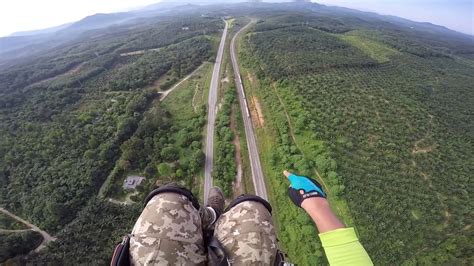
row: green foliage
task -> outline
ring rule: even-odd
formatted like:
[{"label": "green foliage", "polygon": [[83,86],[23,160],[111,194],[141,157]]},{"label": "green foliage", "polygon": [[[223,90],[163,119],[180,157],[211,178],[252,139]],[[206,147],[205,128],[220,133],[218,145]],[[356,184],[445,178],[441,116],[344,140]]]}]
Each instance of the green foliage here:
[{"label": "green foliage", "polygon": [[196,37],[168,47],[155,51],[147,52],[134,63],[121,68],[112,78],[109,83],[110,90],[135,90],[150,85],[161,76],[170,71],[177,77],[180,78],[189,73],[201,64],[205,60],[209,59],[211,55],[211,44],[209,39],[205,37]]},{"label": "green foliage", "polygon": [[309,27],[320,30],[333,33],[343,33],[353,29],[353,25],[344,23],[339,19],[334,17],[334,15],[329,16],[327,15],[316,16],[310,13],[302,12],[303,13],[290,14],[286,14],[278,16],[271,16],[265,20],[261,20],[256,24],[255,29],[256,32],[267,31],[284,28],[290,28],[296,26],[304,26]]},{"label": "green foliage", "polygon": [[[144,188],[136,198],[143,198],[152,187],[156,179],[168,182],[172,180],[181,182],[186,186],[190,184],[194,181],[193,176],[202,167],[201,142],[202,137],[201,132],[203,124],[202,113],[198,115],[194,114],[189,118],[187,125],[179,125],[174,116],[167,109],[167,105],[163,108],[155,103],[151,109],[144,113],[143,117],[133,135],[120,146],[121,156],[116,166],[117,170],[113,171],[109,177],[115,185],[115,187],[120,187],[127,173],[142,173],[148,180]],[[120,194],[120,190],[115,190],[111,184],[109,195],[114,197]],[[177,145],[177,143],[184,143],[189,142],[188,136],[194,136],[191,140],[191,145]]]},{"label": "green foliage", "polygon": [[235,153],[235,148],[232,142],[234,137],[230,125],[232,106],[236,100],[236,92],[235,87],[229,87],[225,91],[221,107],[216,119],[216,146],[214,168],[213,173],[213,177],[216,182],[216,185],[222,189],[225,196],[228,197],[232,195],[232,184],[236,176]]},{"label": "green foliage", "polygon": [[[216,33],[222,26],[220,19],[194,16],[178,16],[172,17],[162,16],[151,19],[145,23],[138,21],[132,26],[128,23],[113,28],[109,30],[88,32],[66,45],[47,51],[40,56],[36,56],[23,60],[4,71],[0,75],[0,88],[7,89],[15,90],[37,82],[51,82],[47,79],[60,77],[60,82],[53,87],[72,86],[79,86],[81,82],[85,81],[102,72],[109,69],[119,61],[125,61],[117,56],[122,53],[148,49],[154,49],[164,47],[197,37]],[[3,101],[5,97],[0,97],[0,108],[3,104],[8,104],[8,101]],[[6,96],[16,102],[22,101],[13,97],[8,93]],[[187,26],[187,30],[182,29]]]},{"label": "green foliage", "polygon": [[[205,110],[199,107],[192,116],[183,116],[185,123],[177,123],[178,119],[158,106],[157,93],[151,89],[142,88],[158,79],[165,71],[178,78],[192,71],[209,57],[213,49],[213,37],[208,35],[218,30],[223,22],[207,18],[167,19],[168,23],[142,25],[147,31],[128,35],[118,34],[112,30],[92,40],[84,36],[56,50],[44,54],[41,58],[28,58],[0,71],[0,204],[13,212],[52,234],[66,238],[54,248],[48,249],[38,257],[38,264],[44,264],[48,259],[58,262],[64,259],[61,254],[81,253],[87,261],[108,261],[113,247],[112,239],[118,240],[117,230],[126,231],[122,224],[113,222],[120,221],[116,208],[108,207],[100,208],[103,202],[93,203],[93,210],[85,208],[90,200],[97,196],[104,197],[122,193],[123,176],[130,172],[143,173],[148,179],[132,200],[140,200],[151,188],[158,174],[157,165],[168,160],[180,160],[173,164],[173,170],[166,180],[174,179],[189,187],[194,183],[194,175],[202,168],[201,135]],[[89,220],[88,212],[102,212],[98,219],[110,220],[112,224],[94,231],[95,236],[110,242],[97,242],[97,246],[78,241],[82,228],[74,225],[89,223],[91,227],[98,220]],[[150,32],[164,32],[163,28],[167,27],[169,34],[184,21],[191,24],[194,19],[201,21],[196,24],[205,27],[200,29],[191,27],[188,33],[176,34],[176,38],[132,45],[131,38],[138,40],[149,38]],[[130,91],[111,91],[115,82],[137,77],[135,72],[146,71],[135,66],[157,70],[142,80],[127,80]],[[142,55],[120,55],[117,48],[126,45],[126,50],[137,51],[147,46],[165,45],[157,51],[147,51]],[[180,148],[166,149],[176,143],[179,138]],[[166,69],[158,69],[162,58]],[[71,236],[65,227],[70,228],[77,235]],[[134,213],[127,218],[133,220],[138,216]],[[188,105],[191,109],[192,92]],[[99,248],[104,251],[96,253]]]},{"label": "green foliage", "polygon": [[[300,213],[289,209],[287,199],[283,198],[286,188],[277,174],[285,166],[303,173],[310,173],[311,167],[316,167],[329,189],[329,196],[335,210],[347,220],[350,214],[339,209],[340,197],[347,201],[362,242],[376,264],[469,264],[469,251],[463,248],[466,244],[466,235],[473,234],[469,223],[472,206],[466,203],[473,192],[468,183],[473,171],[473,123],[472,110],[474,94],[472,73],[474,69],[468,60],[450,55],[466,51],[460,40],[454,38],[445,40],[427,33],[417,36],[404,30],[393,31],[394,26],[383,25],[376,31],[374,25],[366,25],[348,44],[370,39],[364,48],[360,43],[344,50],[378,48],[372,56],[384,64],[328,64],[322,70],[303,66],[309,59],[297,56],[305,53],[311,59],[310,48],[317,50],[314,44],[305,41],[303,45],[294,45],[296,37],[317,42],[321,32],[305,30],[288,31],[276,30],[248,35],[242,55],[246,64],[259,74],[261,85],[259,93],[263,96],[266,112],[275,128],[278,145],[272,148],[271,163],[274,167],[269,176],[276,203],[280,241],[296,263],[311,264],[302,258],[318,253],[292,234],[304,230],[306,225],[298,222]],[[326,48],[337,54],[338,46],[326,37],[322,42],[333,45]],[[274,44],[279,52],[287,51],[288,55],[279,56],[269,44]],[[285,110],[293,122],[293,131],[286,121]],[[347,39],[347,35],[332,35],[332,37]],[[358,56],[348,58],[347,63]],[[313,37],[300,35],[318,35]],[[337,55],[330,60],[337,60]]]},{"label": "green foliage", "polygon": [[411,31],[397,29],[392,27],[381,30],[372,28],[369,30],[364,30],[356,33],[356,35],[367,37],[375,41],[383,43],[401,52],[408,53],[422,58],[431,57],[448,57],[453,54],[471,54],[474,52],[474,48],[468,44],[470,42],[462,39],[457,36],[453,36],[439,35],[432,34],[428,31],[417,30]]},{"label": "green foliage", "polygon": [[171,167],[166,163],[162,163],[158,165],[157,168],[159,174],[164,177],[169,177],[171,175],[172,171]]},{"label": "green foliage", "polygon": [[130,233],[135,222],[140,212],[140,205],[124,206],[116,205],[105,201],[101,201],[93,199],[87,205],[78,215],[74,223],[71,223],[56,235],[57,239],[49,245],[46,251],[29,257],[26,261],[33,264],[42,264],[46,262],[59,265],[70,264],[74,265],[83,264],[108,264],[112,255],[116,244],[121,241],[122,237]]},{"label": "green foliage", "polygon": [[471,254],[472,254],[470,247],[472,246],[472,239],[470,240],[471,235],[461,235],[456,239],[450,238],[440,243],[438,248],[429,252],[417,255],[408,260],[403,263],[403,265],[444,265],[448,264],[455,265],[471,265],[474,263],[474,259]]},{"label": "green foliage", "polygon": [[154,23],[147,27],[141,27],[130,32],[130,41],[122,43],[122,45],[117,51],[121,53],[134,51],[144,49],[154,49],[183,41],[197,36],[217,33],[218,30],[223,27],[223,23],[217,18],[191,16],[183,17],[178,16],[173,18],[168,18],[158,19],[156,23]]},{"label": "green foliage", "polygon": [[[292,137],[292,133],[295,129],[288,123],[284,107],[291,111],[292,118],[304,119],[306,112],[301,104],[292,102],[281,103],[278,97],[292,98],[292,91],[285,89],[280,90],[278,95],[272,88],[272,84],[265,80],[259,80],[260,87],[256,89],[263,100],[264,114],[268,129],[258,136],[259,142],[267,144],[260,149],[261,160],[264,166],[266,178],[272,193],[272,204],[275,209],[274,214],[278,227],[278,237],[283,249],[289,256],[291,262],[303,265],[321,264],[324,260],[321,244],[318,240],[315,226],[309,217],[297,207],[293,205],[287,195],[289,183],[285,181],[282,171],[288,169],[302,175],[310,176],[318,179],[315,172],[316,163],[326,168],[318,169],[322,176],[327,174],[321,170],[331,170],[336,167],[331,159],[325,147],[321,147],[320,141],[304,143],[314,154],[303,156],[303,152]],[[340,184],[332,180],[335,186]],[[327,192],[332,193],[333,189]]]},{"label": "green foliage", "polygon": [[161,157],[166,161],[173,161],[178,159],[179,157],[178,149],[172,146],[170,146],[162,149],[160,155],[161,153]]},{"label": "green foliage", "polygon": [[399,52],[385,45],[381,44],[377,42],[364,37],[362,33],[361,36],[354,32],[349,32],[351,33],[346,35],[340,36],[343,40],[358,48],[375,60],[380,63],[386,63],[390,61],[390,57],[394,55],[399,54]]},{"label": "green foliage", "polygon": [[[205,111],[200,104],[194,103],[193,98],[196,85],[202,86],[203,81],[200,76],[191,78],[170,94],[163,102],[155,101],[152,107],[144,113],[134,132],[120,147],[121,156],[101,190],[101,195],[123,199],[127,195],[121,188],[124,178],[130,174],[137,174],[145,176],[147,180],[143,186],[131,200],[135,201],[144,197],[153,187],[156,181],[160,183],[177,182],[184,186],[193,187],[195,177],[201,169],[204,162],[204,155],[201,150]],[[137,110],[133,108],[129,111],[135,114]],[[207,71],[208,67],[203,67],[201,71]],[[139,104],[135,106],[143,106]]]},{"label": "green foliage", "polygon": [[[376,261],[394,263],[396,259],[416,251],[418,244],[410,233],[403,229],[408,227],[417,232],[417,239],[425,239],[425,245],[433,249],[437,249],[437,243],[445,235],[462,229],[466,224],[466,218],[462,202],[466,201],[469,193],[465,184],[471,171],[464,167],[452,168],[450,164],[463,165],[467,163],[465,154],[472,153],[472,145],[463,136],[472,125],[459,123],[465,117],[454,115],[466,105],[458,103],[470,101],[471,97],[461,99],[456,96],[458,105],[449,105],[445,97],[433,95],[426,101],[419,101],[416,90],[407,90],[403,88],[413,87],[413,82],[428,83],[426,72],[432,72],[433,66],[429,62],[425,66],[421,64],[408,69],[418,69],[414,72],[404,71],[395,65],[393,69],[367,70],[348,70],[316,76],[300,81],[295,81],[292,89],[304,95],[328,95],[325,101],[309,97],[304,102],[313,112],[321,138],[329,141],[341,134],[355,144],[351,149],[332,142],[331,148],[338,163],[340,173],[344,176],[345,196],[349,201],[352,211],[366,214],[355,217],[363,241]],[[457,88],[451,88],[450,94],[456,95],[456,89],[462,91],[470,87],[467,75],[450,84],[457,84]],[[416,223],[410,219],[399,220],[400,214],[407,218],[411,209],[422,210],[421,218],[424,222]],[[399,242],[396,249],[391,249],[392,256],[378,251]],[[397,227],[387,232],[386,221],[397,221]],[[458,199],[444,200],[442,195],[451,195],[454,191],[458,191]],[[369,195],[362,200],[359,195],[363,191],[370,191]],[[445,169],[443,176],[450,176],[449,181],[439,175],[440,169]],[[416,144],[427,150],[419,153],[415,150]],[[433,193],[438,194],[440,198],[425,197]],[[382,233],[385,237],[380,241],[375,241]],[[449,116],[452,120],[443,120],[443,116]],[[446,212],[455,217],[447,219]],[[444,79],[449,79],[449,71]],[[390,189],[382,184],[389,184]],[[444,233],[438,232],[441,227]],[[442,99],[442,104],[436,99]],[[337,117],[340,122],[334,122]],[[330,110],[326,106],[333,106]],[[436,119],[429,116],[434,115]]]},{"label": "green foliage", "polygon": [[6,233],[0,232],[0,263],[2,263],[9,259],[13,258],[19,255],[23,255],[28,253],[35,248],[42,242],[43,238],[40,233],[33,231],[22,231],[24,232]]},{"label": "green foliage", "polygon": [[0,229],[9,230],[17,230],[28,229],[28,227],[24,224],[2,213],[0,213]]},{"label": "green foliage", "polygon": [[[145,107],[154,96],[145,94],[130,94],[118,101],[114,102],[100,94],[90,93],[85,90],[81,93],[81,110],[78,109],[79,104],[57,104],[56,99],[61,90],[31,91],[28,104],[10,109],[9,112],[23,115],[13,120],[3,114],[0,129],[2,135],[1,146],[6,152],[0,164],[1,172],[6,174],[5,192],[6,198],[3,203],[20,215],[48,230],[55,230],[73,220],[76,213],[90,197],[94,195],[113,167],[118,156],[120,143],[131,136],[136,128],[136,121],[142,115],[138,112],[129,115],[124,111],[136,97],[146,97],[140,108]],[[99,99],[103,101],[102,106],[94,103]],[[46,116],[41,110],[49,110]],[[84,112],[90,118],[84,119]]]},{"label": "green foliage", "polygon": [[177,78],[173,78],[168,80],[160,86],[161,91],[162,90],[166,90],[172,87],[178,80]]},{"label": "green foliage", "polygon": [[[287,184],[281,180],[281,168],[289,168],[306,175],[316,176],[316,169],[325,181],[332,204],[349,225],[356,224],[358,233],[376,264],[472,264],[470,245],[472,207],[469,197],[473,192],[469,182],[473,172],[473,120],[472,115],[474,50],[471,39],[421,24],[412,29],[408,22],[381,21],[376,15],[362,15],[356,12],[332,11],[322,7],[292,13],[299,5],[285,5],[290,11],[276,8],[269,11],[252,10],[252,15],[263,17],[243,43],[246,65],[254,70],[261,82],[259,92],[270,129],[262,159],[272,195],[281,243],[294,262],[304,265],[325,263],[314,226],[305,214],[291,204],[286,196]],[[0,204],[58,237],[50,247],[28,259],[30,264],[107,264],[116,241],[130,230],[139,213],[138,205],[120,206],[96,199],[97,192],[103,197],[121,195],[123,177],[129,173],[143,174],[148,179],[131,201],[140,201],[156,181],[174,181],[197,190],[196,181],[203,165],[202,134],[205,121],[205,78],[187,80],[163,102],[158,102],[156,93],[146,88],[165,75],[171,79],[161,86],[166,89],[212,56],[215,48],[215,35],[223,25],[220,19],[194,15],[185,15],[143,19],[88,32],[42,54],[0,67]],[[232,134],[229,128],[230,106],[235,97],[227,94],[218,119],[216,153],[218,158],[215,177],[228,194],[234,175]],[[38,234],[29,232],[1,235],[1,259],[26,253],[39,243]],[[7,228],[20,227],[1,218],[0,222]],[[251,10],[243,8],[237,12],[243,14]]]},{"label": "green foliage", "polygon": [[280,29],[266,32],[252,33],[243,41],[247,42],[261,68],[267,70],[264,74],[270,75],[275,80],[297,75],[307,74],[333,67],[366,66],[374,66],[377,62],[365,55],[359,50],[342,41],[333,35],[309,27],[299,26]]}]

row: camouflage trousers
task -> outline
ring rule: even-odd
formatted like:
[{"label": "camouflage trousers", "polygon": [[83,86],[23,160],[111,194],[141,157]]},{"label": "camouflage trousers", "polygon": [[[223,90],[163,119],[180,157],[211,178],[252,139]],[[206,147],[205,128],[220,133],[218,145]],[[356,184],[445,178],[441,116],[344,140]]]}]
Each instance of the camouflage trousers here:
[{"label": "camouflage trousers", "polygon": [[163,193],[155,196],[149,201],[133,228],[130,244],[130,260],[132,265],[206,265],[208,261],[207,248],[204,243],[203,231],[215,225],[214,236],[222,245],[228,257],[229,265],[273,265],[277,250],[277,242],[271,215],[267,208],[261,202],[251,201],[244,201],[231,208],[221,215],[214,225],[210,224],[212,220],[211,210],[201,207],[198,211],[186,197],[177,193]]}]

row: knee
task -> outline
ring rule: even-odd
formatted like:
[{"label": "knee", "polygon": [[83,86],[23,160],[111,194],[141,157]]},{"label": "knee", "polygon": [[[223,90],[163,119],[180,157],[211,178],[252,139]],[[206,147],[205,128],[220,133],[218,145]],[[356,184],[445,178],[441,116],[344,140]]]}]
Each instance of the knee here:
[{"label": "knee", "polygon": [[271,217],[272,209],[272,208],[268,201],[258,196],[254,195],[241,195],[232,201],[229,205],[225,210],[224,212],[230,211],[231,209],[238,208],[243,208],[247,207],[251,209],[255,209],[257,211],[261,213],[268,213]]},{"label": "knee", "polygon": [[172,192],[164,192],[153,196],[145,205],[145,210],[150,209],[158,211],[162,209],[165,210],[177,210],[186,208],[193,207],[192,204],[188,198],[181,194],[176,193]]},{"label": "knee", "polygon": [[231,203],[224,214],[219,219],[216,226],[215,236],[222,244],[229,256],[229,260],[237,265],[248,264],[271,265],[276,253],[277,243],[274,227],[271,215],[271,208],[268,202],[258,197],[252,196],[244,196],[238,198]]},{"label": "knee", "polygon": [[268,234],[274,234],[274,230],[271,212],[271,208],[269,203],[260,197],[249,195],[243,195],[234,200],[227,208],[218,221],[217,227],[225,232],[227,231],[232,232],[236,230],[243,233],[254,232],[260,232]]},{"label": "knee", "polygon": [[158,188],[149,193],[147,197],[145,198],[144,205],[147,206],[152,200],[154,201],[158,198],[166,197],[170,197],[170,201],[174,199],[179,201],[175,195],[175,197],[171,196],[164,196],[161,194],[177,194],[182,196],[186,198],[192,205],[197,210],[201,209],[200,208],[200,207],[198,199],[194,196],[192,192],[185,188],[179,186],[173,183],[163,186]]},{"label": "knee", "polygon": [[153,236],[157,238],[180,238],[182,233],[183,232],[179,232],[182,228],[186,228],[193,232],[199,231],[201,224],[199,213],[194,207],[190,201],[186,196],[177,193],[169,192],[164,192],[156,195],[150,200],[148,202],[136,223],[133,230],[133,235],[142,235],[148,237]]}]

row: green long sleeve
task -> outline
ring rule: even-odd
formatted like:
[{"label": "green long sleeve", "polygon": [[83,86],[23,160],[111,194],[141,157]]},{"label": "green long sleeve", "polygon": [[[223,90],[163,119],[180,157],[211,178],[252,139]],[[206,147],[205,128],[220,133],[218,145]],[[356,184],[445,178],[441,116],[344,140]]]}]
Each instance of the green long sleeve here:
[{"label": "green long sleeve", "polygon": [[320,238],[328,260],[331,266],[345,265],[358,266],[373,265],[373,264],[368,254],[360,243],[356,234],[353,228],[343,228],[319,234]]}]

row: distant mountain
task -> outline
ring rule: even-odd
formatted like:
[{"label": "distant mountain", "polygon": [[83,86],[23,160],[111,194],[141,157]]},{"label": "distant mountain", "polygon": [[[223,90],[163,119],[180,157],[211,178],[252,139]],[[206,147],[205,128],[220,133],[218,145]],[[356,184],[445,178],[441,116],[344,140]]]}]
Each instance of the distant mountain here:
[{"label": "distant mountain", "polygon": [[233,3],[243,2],[247,2],[249,1],[241,0],[163,0],[162,3],[170,3],[189,4],[214,4]]},{"label": "distant mountain", "polygon": [[[49,34],[38,34],[40,35],[20,36],[4,37],[0,38],[0,57],[5,60],[5,59],[9,59],[10,56],[15,57],[20,55],[24,52],[27,53],[32,51],[22,51],[20,54],[18,51],[30,46],[39,44],[45,42],[45,36],[49,36]],[[5,55],[5,53],[11,53],[11,55]]]},{"label": "distant mountain", "polygon": [[[145,19],[141,23],[149,18],[156,17],[161,15],[197,11],[201,10],[198,5],[206,5],[231,4],[221,10],[231,10],[235,11],[252,9],[255,10],[281,10],[279,9],[298,11],[323,13],[329,16],[344,15],[350,14],[360,18],[361,20],[372,19],[382,20],[385,23],[390,23],[418,30],[422,30],[460,40],[468,38],[472,41],[474,37],[470,35],[462,34],[444,27],[428,23],[420,23],[397,17],[391,16],[385,16],[369,12],[364,12],[352,9],[340,7],[327,6],[315,3],[299,2],[301,3],[289,3],[293,0],[283,1],[278,1],[266,0],[262,3],[250,3],[246,0],[165,0],[159,3],[150,5],[138,10],[126,12],[106,14],[97,14],[86,17],[79,21],[41,30],[21,32],[16,33],[11,36],[0,38],[0,64],[33,54],[37,54],[46,49],[51,49],[60,45],[78,38],[83,33],[123,24],[128,24],[137,23],[137,19]],[[273,4],[270,2],[281,2],[277,4]]]},{"label": "distant mountain", "polygon": [[19,32],[7,37],[0,37],[0,55],[2,60],[9,60],[35,53],[44,48],[52,48],[62,44],[75,38],[80,34],[87,31],[95,30],[125,23],[139,18],[155,16],[165,11],[161,7],[167,6],[157,4],[153,10],[142,10],[126,12],[106,14],[101,13],[89,16],[76,22],[65,24],[55,27],[35,31]]},{"label": "distant mountain", "polygon": [[474,36],[453,30],[446,27],[428,22],[415,22],[410,20],[395,16],[387,15],[379,15],[387,20],[396,23],[400,25],[404,25],[408,27],[418,27],[418,29],[445,34],[449,35],[450,36],[455,36],[453,35],[459,36],[464,35],[462,36],[470,38],[474,40]]},{"label": "distant mountain", "polygon": [[82,31],[107,27],[112,25],[117,24],[123,23],[131,19],[136,18],[136,14],[132,12],[123,12],[121,13],[117,13],[105,14],[101,13],[92,15],[85,18],[77,22],[72,24],[65,29],[68,31]]},{"label": "distant mountain", "polygon": [[[27,49],[31,51],[22,51],[22,53],[18,53],[16,52],[27,47],[53,47],[71,39],[78,35],[79,33],[91,30],[103,28],[113,25],[122,23],[137,17],[135,13],[127,12],[127,13],[97,14],[87,17],[77,22],[65,24],[60,26],[40,30],[15,33],[13,36],[4,37],[0,38],[0,55],[6,59],[11,59],[25,54],[23,53],[35,52],[37,49]],[[15,53],[10,55],[2,55],[5,53]]]},{"label": "distant mountain", "polygon": [[337,15],[335,14],[346,15],[351,15],[359,17],[363,19],[371,18],[380,20],[385,22],[389,22],[400,26],[404,26],[413,29],[427,31],[433,33],[441,34],[445,34],[450,37],[457,37],[474,39],[474,36],[463,33],[450,29],[446,27],[427,22],[418,22],[403,18],[391,15],[382,15],[378,13],[374,12],[361,11],[356,9],[349,8],[336,6],[328,6],[320,4],[314,3],[309,3],[303,2],[299,5],[305,6],[309,10],[316,12],[326,12],[331,15]]},{"label": "distant mountain", "polygon": [[29,36],[43,34],[47,34],[54,33],[58,31],[66,28],[73,24],[72,22],[70,23],[68,23],[61,25],[48,28],[36,30],[26,31],[22,31],[13,33],[7,37]]},{"label": "distant mountain", "polygon": [[31,36],[36,35],[42,35],[53,34],[59,32],[63,30],[72,31],[82,31],[101,28],[109,26],[115,24],[119,24],[136,17],[135,13],[129,12],[124,12],[120,13],[114,13],[108,14],[100,13],[88,16],[76,22],[67,23],[62,25],[44,29],[37,30],[16,32],[7,37]]}]

